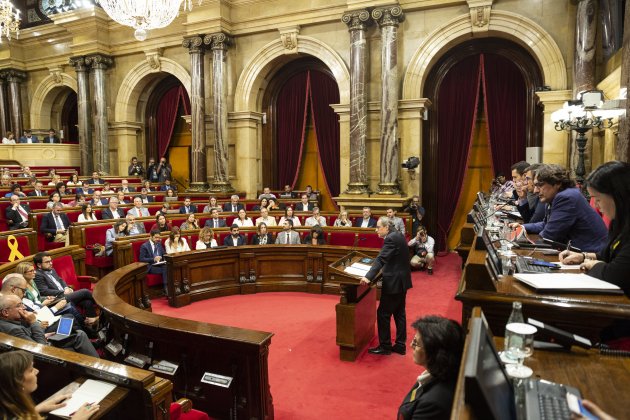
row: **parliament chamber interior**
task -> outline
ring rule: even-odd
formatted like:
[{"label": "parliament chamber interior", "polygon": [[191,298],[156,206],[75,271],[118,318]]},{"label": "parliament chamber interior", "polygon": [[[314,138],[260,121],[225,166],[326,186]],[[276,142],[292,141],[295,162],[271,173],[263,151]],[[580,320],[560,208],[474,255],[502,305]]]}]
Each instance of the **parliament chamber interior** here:
[{"label": "parliament chamber interior", "polygon": [[623,0],[399,0],[299,0],[137,0],[0,0],[0,363],[0,414],[1,418],[238,419],[392,418],[423,419],[628,418],[630,377],[630,181],[627,87],[630,81],[630,4]]}]

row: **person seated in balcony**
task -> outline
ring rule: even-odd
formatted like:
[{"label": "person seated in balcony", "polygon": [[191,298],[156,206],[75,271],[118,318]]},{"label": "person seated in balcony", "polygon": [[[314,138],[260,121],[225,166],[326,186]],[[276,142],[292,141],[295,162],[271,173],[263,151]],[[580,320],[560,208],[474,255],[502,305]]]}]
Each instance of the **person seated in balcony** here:
[{"label": "person seated in balcony", "polygon": [[245,209],[240,209],[238,212],[238,217],[232,222],[240,227],[251,227],[255,226],[251,218],[247,216]]},{"label": "person seated in balcony", "polygon": [[301,223],[298,217],[294,216],[294,212],[293,207],[289,206],[288,205],[285,209],[285,215],[281,217],[281,218],[278,223],[279,226],[282,226],[285,220],[290,220],[293,222],[293,226],[301,226]]},{"label": "person seated in balcony", "polygon": [[12,195],[10,198],[11,205],[6,208],[5,213],[8,226],[10,230],[22,229],[28,227],[28,223],[29,217],[31,213],[31,207],[27,204],[21,204],[19,195]]},{"label": "person seated in balcony", "polygon": [[194,213],[190,213],[187,218],[185,222],[184,221],[180,227],[181,231],[188,230],[195,230],[200,229],[200,227],[199,222]]},{"label": "person seated in balcony", "polygon": [[167,254],[171,254],[179,252],[190,251],[190,248],[186,239],[181,237],[180,227],[175,226],[172,227],[170,232],[169,237],[165,242],[165,248]]},{"label": "person seated in balcony", "polygon": [[413,256],[411,259],[410,264],[412,268],[423,270],[427,268],[429,276],[433,274],[434,256],[434,248],[435,242],[433,238],[428,235],[424,227],[420,226],[417,231],[416,236],[408,242],[408,246],[413,249]]},{"label": "person seated in balcony", "polygon": [[19,139],[19,143],[24,144],[30,144],[39,143],[39,141],[36,135],[33,135],[31,130],[29,129],[28,129],[24,131],[24,135]]},{"label": "person seated in balcony", "polygon": [[164,214],[160,214],[156,216],[156,223],[151,227],[150,231],[154,231],[156,230],[161,233],[162,232],[167,232],[172,230],[172,223],[168,222]]},{"label": "person seated in balcony", "polygon": [[15,137],[12,131],[7,131],[6,135],[2,140],[2,144],[13,145],[17,144],[16,143]]},{"label": "person seated in balcony", "polygon": [[112,228],[108,229],[106,233],[105,254],[110,257],[113,253],[113,244],[117,238],[129,236],[127,223],[125,219],[118,219]]},{"label": "person seated in balcony", "polygon": [[78,217],[77,221],[78,223],[95,221],[98,220],[94,212],[93,211],[92,206],[90,203],[86,203],[81,206],[81,213]]},{"label": "person seated in balcony", "polygon": [[311,228],[310,232],[304,239],[304,244],[311,245],[326,245],[327,243],[325,239],[325,235],[320,225],[316,225]]},{"label": "person seated in balcony", "polygon": [[257,224],[257,234],[252,237],[252,245],[262,245],[273,244],[273,235],[268,231],[266,223],[262,222],[259,224]]},{"label": "person seated in balcony", "polygon": [[211,227],[205,226],[199,233],[198,241],[196,242],[195,249],[198,250],[202,250],[207,249],[214,248],[218,246],[216,241],[214,238],[214,233]]},{"label": "person seated in balcony", "polygon": [[335,227],[352,227],[352,224],[348,217],[348,215],[347,211],[343,210],[342,210],[339,215],[337,219],[335,221],[333,225]]},{"label": "person seated in balcony", "polygon": [[48,136],[44,137],[42,141],[43,143],[56,144],[60,144],[61,142],[59,138],[57,137],[56,132],[53,128],[49,128]]},{"label": "person seated in balcony", "polygon": [[367,207],[363,207],[362,211],[363,217],[361,218],[357,218],[355,221],[355,227],[368,228],[375,228],[376,226],[376,219],[371,216],[371,208],[366,206]]}]

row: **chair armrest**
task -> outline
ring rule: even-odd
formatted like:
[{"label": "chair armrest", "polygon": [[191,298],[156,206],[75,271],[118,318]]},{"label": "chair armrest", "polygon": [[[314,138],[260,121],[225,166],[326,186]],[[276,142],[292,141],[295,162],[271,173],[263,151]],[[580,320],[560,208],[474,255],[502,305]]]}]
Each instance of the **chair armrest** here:
[{"label": "chair armrest", "polygon": [[192,408],[193,404],[191,400],[186,398],[181,398],[178,400],[173,404],[177,404],[181,406],[182,410],[183,413],[189,412]]},{"label": "chair armrest", "polygon": [[78,283],[85,283],[83,282],[92,283],[96,283],[100,280],[97,277],[84,275],[77,276]]}]

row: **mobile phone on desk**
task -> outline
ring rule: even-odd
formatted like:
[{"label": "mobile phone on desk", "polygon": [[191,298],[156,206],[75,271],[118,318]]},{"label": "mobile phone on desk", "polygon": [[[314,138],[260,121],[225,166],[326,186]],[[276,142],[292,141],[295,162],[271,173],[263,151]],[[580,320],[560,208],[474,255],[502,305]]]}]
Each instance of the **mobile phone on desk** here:
[{"label": "mobile phone on desk", "polygon": [[553,269],[559,269],[560,267],[558,264],[545,261],[543,260],[533,259],[529,261],[529,264],[539,266],[547,267]]}]

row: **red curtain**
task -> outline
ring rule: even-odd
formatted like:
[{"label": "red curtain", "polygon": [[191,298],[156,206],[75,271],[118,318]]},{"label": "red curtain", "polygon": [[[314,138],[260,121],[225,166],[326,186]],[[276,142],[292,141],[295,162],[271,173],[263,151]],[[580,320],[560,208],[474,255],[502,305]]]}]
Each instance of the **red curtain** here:
[{"label": "red curtain", "polygon": [[160,100],[156,114],[157,143],[158,145],[158,157],[164,156],[168,149],[177,119],[180,114],[179,109],[181,104],[185,115],[190,114],[190,102],[187,94],[182,86],[176,86],[167,91]]},{"label": "red curtain", "polygon": [[309,79],[307,71],[291,77],[280,90],[276,104],[277,116],[276,144],[277,150],[277,175],[278,185],[282,186],[287,184],[293,186],[297,180],[298,172],[304,144],[307,112],[307,95]]},{"label": "red curtain", "polygon": [[339,125],[337,115],[329,105],[339,103],[339,91],[336,82],[329,76],[323,73],[313,70],[310,74],[310,101],[313,119],[313,123],[318,144],[320,165],[323,171],[328,189],[332,197],[338,196],[340,192],[340,172],[339,161],[340,157],[339,146]]},{"label": "red curtain", "polygon": [[443,250],[446,244],[447,235],[452,223],[459,199],[468,162],[474,126],[475,126],[481,74],[479,56],[472,56],[461,61],[449,70],[439,87],[437,100],[438,138],[438,160],[439,164],[438,173],[438,227],[439,231],[437,237],[438,249]]},{"label": "red curtain", "polygon": [[494,174],[501,173],[508,177],[511,172],[511,165],[519,161],[524,160],[526,143],[525,135],[527,92],[524,79],[520,71],[515,64],[506,58],[493,54],[481,54],[482,82],[484,89],[485,106],[487,118],[488,136],[491,151]]}]

